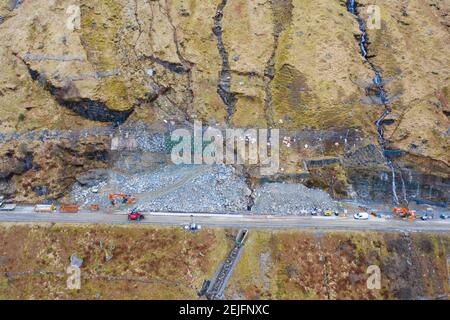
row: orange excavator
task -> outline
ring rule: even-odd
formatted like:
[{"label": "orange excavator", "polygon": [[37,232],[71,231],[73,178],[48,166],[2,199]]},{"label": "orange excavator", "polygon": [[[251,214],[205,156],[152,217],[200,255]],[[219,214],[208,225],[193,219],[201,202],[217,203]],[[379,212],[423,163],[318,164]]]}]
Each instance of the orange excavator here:
[{"label": "orange excavator", "polygon": [[392,210],[395,216],[400,219],[407,220],[415,220],[416,218],[416,214],[412,211],[405,208],[393,208]]},{"label": "orange excavator", "polygon": [[116,200],[117,198],[121,199],[121,203],[124,204],[130,204],[135,202],[135,198],[131,197],[131,195],[123,194],[125,193],[120,193],[116,194],[110,193],[108,197],[111,204],[112,205],[114,206],[116,204]]}]

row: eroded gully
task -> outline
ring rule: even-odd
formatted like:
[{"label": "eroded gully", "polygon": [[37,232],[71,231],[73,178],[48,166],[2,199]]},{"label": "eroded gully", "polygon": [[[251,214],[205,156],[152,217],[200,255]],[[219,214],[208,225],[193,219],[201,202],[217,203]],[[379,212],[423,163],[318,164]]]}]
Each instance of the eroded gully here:
[{"label": "eroded gully", "polygon": [[[386,141],[384,135],[383,122],[388,115],[390,114],[391,110],[388,104],[389,102],[384,86],[383,78],[380,72],[373,63],[369,60],[368,51],[368,40],[365,20],[358,15],[357,1],[353,0],[347,0],[347,10],[356,17],[361,32],[361,36],[359,40],[359,46],[360,52],[364,60],[370,67],[374,73],[373,83],[376,89],[376,94],[384,107],[384,111],[380,118],[375,123],[378,133],[378,140],[383,156],[386,160],[386,162],[391,171],[392,179],[392,189],[393,201],[397,206],[399,203],[399,199],[397,194],[396,177],[395,168],[393,162],[385,154],[385,149]],[[405,197],[404,196],[406,202],[406,195]]]}]

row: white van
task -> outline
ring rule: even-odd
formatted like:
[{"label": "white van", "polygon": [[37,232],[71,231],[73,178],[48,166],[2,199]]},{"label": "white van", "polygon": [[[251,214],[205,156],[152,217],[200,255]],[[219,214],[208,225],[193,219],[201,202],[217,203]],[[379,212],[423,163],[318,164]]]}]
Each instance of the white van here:
[{"label": "white van", "polygon": [[368,220],[369,218],[369,214],[365,212],[359,212],[361,213],[357,213],[354,215],[354,219],[359,220]]}]

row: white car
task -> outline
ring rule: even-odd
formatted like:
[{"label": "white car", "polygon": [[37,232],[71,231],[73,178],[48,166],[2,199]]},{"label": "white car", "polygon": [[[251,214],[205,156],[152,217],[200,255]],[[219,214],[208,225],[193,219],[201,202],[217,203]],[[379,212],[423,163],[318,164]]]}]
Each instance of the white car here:
[{"label": "white car", "polygon": [[195,223],[190,223],[192,224],[186,225],[185,224],[184,229],[190,231],[196,231],[201,230],[201,225],[199,225]]},{"label": "white car", "polygon": [[14,211],[16,207],[16,204],[5,204],[1,202],[0,203],[0,211]]},{"label": "white car", "polygon": [[368,220],[369,218],[369,214],[365,212],[360,212],[362,213],[358,213],[354,215],[354,219],[359,220]]}]

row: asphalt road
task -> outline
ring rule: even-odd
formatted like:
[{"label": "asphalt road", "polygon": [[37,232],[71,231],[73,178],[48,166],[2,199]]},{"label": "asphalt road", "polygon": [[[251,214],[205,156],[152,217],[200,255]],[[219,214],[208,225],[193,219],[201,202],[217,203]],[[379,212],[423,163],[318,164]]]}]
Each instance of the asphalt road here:
[{"label": "asphalt road", "polygon": [[[199,224],[203,227],[260,229],[323,229],[346,230],[391,231],[420,232],[450,232],[450,220],[416,221],[407,221],[373,218],[367,221],[359,221],[349,217],[307,217],[285,216],[264,216],[201,214],[193,214],[195,223]],[[63,223],[121,225],[134,224],[164,226],[177,226],[181,227],[191,222],[191,214],[181,213],[147,213],[144,220],[140,222],[129,222],[124,212],[115,213],[89,212],[83,211],[79,213],[71,214],[57,212],[53,213],[33,213],[33,207],[21,206],[10,212],[0,212],[0,222]]]}]

